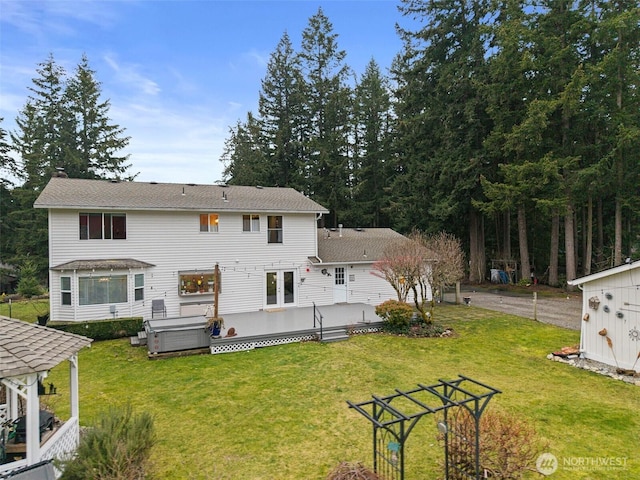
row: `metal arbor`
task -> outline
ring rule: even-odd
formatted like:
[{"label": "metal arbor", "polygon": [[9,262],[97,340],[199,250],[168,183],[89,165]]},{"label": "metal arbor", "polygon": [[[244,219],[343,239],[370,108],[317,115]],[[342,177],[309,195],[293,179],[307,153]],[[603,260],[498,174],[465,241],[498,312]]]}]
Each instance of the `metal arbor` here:
[{"label": "metal arbor", "polygon": [[[383,397],[373,395],[371,400],[359,403],[347,402],[350,408],[354,408],[369,420],[373,427],[373,451],[374,471],[386,480],[405,480],[405,444],[411,432],[417,423],[423,416],[443,411],[443,420],[438,423],[438,429],[444,438],[445,450],[445,478],[449,480],[476,479],[482,478],[480,462],[480,417],[493,396],[501,391],[465,376],[459,374],[459,378],[450,381],[440,380],[436,384],[427,386],[420,384],[414,390],[402,391],[396,389],[396,393]],[[437,403],[432,405],[434,398]]]}]

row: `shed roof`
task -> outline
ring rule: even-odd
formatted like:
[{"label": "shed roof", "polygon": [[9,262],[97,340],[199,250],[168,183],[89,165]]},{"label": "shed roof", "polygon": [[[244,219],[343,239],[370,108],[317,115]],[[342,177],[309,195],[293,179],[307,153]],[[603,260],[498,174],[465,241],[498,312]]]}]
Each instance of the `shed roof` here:
[{"label": "shed roof", "polygon": [[344,228],[340,230],[318,229],[318,258],[323,263],[373,263],[381,258],[386,247],[392,243],[401,240],[407,240],[404,236],[388,228],[370,228],[362,229]]},{"label": "shed roof", "polygon": [[217,185],[93,180],[52,177],[34,204],[34,208],[69,209],[136,210],[163,210],[240,211],[248,213],[262,212],[329,213],[324,207],[295,190],[290,188],[250,186],[229,186]]},{"label": "shed roof", "polygon": [[32,324],[19,320],[0,317],[0,378],[4,378],[49,370],[75,354],[84,347],[90,346],[92,340],[86,337],[42,326]]},{"label": "shed roof", "polygon": [[576,286],[580,285],[604,278],[614,275],[640,268],[640,261],[636,261],[636,262],[625,264],[605,270],[586,276],[572,280],[567,282],[569,285]]}]

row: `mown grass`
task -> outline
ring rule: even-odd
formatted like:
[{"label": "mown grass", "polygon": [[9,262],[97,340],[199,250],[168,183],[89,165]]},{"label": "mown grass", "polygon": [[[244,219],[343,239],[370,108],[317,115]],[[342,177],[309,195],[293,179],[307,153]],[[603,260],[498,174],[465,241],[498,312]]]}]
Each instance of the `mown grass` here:
[{"label": "mown grass", "polygon": [[13,301],[9,304],[8,300],[0,301],[0,316],[3,316],[15,318],[32,323],[36,323],[38,315],[43,315],[49,312],[49,299],[36,299]]},{"label": "mown grass", "polygon": [[[375,334],[352,337],[349,341],[334,344],[302,343],[231,354],[196,356],[149,361],[144,348],[132,348],[126,340],[99,342],[80,353],[81,424],[89,424],[106,406],[131,403],[135,409],[149,411],[155,416],[159,441],[153,452],[154,479],[321,479],[342,460],[372,463],[371,426],[365,418],[347,406],[346,401],[365,401],[375,395],[389,395],[396,389],[411,389],[419,383],[430,384],[462,374],[502,390],[490,403],[489,408],[510,411],[529,420],[561,464],[553,479],[585,479],[640,478],[640,464],[637,447],[640,443],[640,388],[545,359],[548,353],[563,346],[579,343],[579,333],[508,315],[462,306],[437,306],[436,317],[456,331],[454,338],[420,339]],[[435,420],[427,416],[416,425],[407,443],[407,478],[415,479],[442,478],[442,448],[436,440]],[[624,470],[562,468],[563,458],[626,458]],[[60,395],[46,398],[60,415],[69,415],[66,401],[68,368],[56,368],[47,381],[55,381]],[[541,478],[533,471],[525,478]]]}]

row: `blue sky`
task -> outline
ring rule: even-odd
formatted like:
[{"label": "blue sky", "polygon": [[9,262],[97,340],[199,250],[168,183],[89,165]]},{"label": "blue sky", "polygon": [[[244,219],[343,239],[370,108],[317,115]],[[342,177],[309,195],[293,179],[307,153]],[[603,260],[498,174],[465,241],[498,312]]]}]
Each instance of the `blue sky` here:
[{"label": "blue sky", "polygon": [[180,1],[158,0],[65,1],[61,0],[0,0],[0,114],[4,130],[15,131],[15,117],[25,104],[38,65],[52,53],[57,63],[72,73],[84,52],[102,85],[103,100],[111,101],[110,116],[113,122],[125,128],[131,139],[129,147],[125,150],[140,181],[212,183],[221,178],[223,166],[219,160],[229,128],[245,118],[248,111],[257,112],[258,95],[269,57],[284,33],[288,34],[297,52],[300,47],[301,33],[320,6],[338,34],[338,46],[347,52],[346,62],[359,77],[372,57],[385,73],[402,45],[395,31],[395,23],[403,23],[396,0],[338,0],[328,1],[290,0],[286,1],[264,0],[249,1],[187,0]]}]

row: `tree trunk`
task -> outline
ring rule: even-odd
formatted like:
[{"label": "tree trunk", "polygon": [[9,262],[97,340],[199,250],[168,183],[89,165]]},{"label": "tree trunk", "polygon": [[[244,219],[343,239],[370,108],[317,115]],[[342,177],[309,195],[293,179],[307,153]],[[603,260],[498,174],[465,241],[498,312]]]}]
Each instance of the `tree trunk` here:
[{"label": "tree trunk", "polygon": [[470,213],[469,227],[470,237],[470,258],[469,263],[470,267],[469,276],[469,281],[472,283],[480,283],[484,280],[485,274],[485,265],[486,261],[485,252],[484,237],[483,220],[479,212],[472,210]]},{"label": "tree trunk", "polygon": [[622,207],[620,199],[618,195],[616,195],[615,204],[615,234],[614,257],[614,262],[613,266],[617,266],[622,264]]},{"label": "tree trunk", "polygon": [[559,234],[560,218],[558,212],[553,212],[551,220],[551,240],[550,245],[549,272],[548,284],[555,287],[559,285],[558,273],[559,251]]},{"label": "tree trunk", "polygon": [[522,278],[529,279],[531,273],[528,250],[527,230],[525,206],[521,204],[518,207],[517,217],[518,221],[518,233],[520,254],[521,272]]},{"label": "tree trunk", "polygon": [[588,198],[587,210],[585,242],[584,259],[584,265],[583,272],[585,276],[590,275],[591,273],[592,256],[593,246],[593,200],[590,194]]},{"label": "tree trunk", "polygon": [[503,259],[512,259],[511,247],[510,218],[510,212],[508,209],[503,215],[504,222],[503,225]]},{"label": "tree trunk", "polygon": [[[564,225],[565,227],[565,254],[566,276],[566,281],[574,280],[576,276],[575,239],[574,226],[574,208],[572,203],[568,200],[566,208]],[[573,287],[566,287],[572,291]]]},{"label": "tree trunk", "polygon": [[597,233],[596,256],[596,262],[598,271],[601,271],[603,269],[605,260],[604,251],[604,237],[603,214],[603,203],[602,198],[599,198],[597,202]]}]

